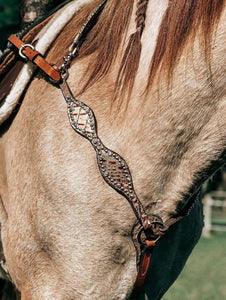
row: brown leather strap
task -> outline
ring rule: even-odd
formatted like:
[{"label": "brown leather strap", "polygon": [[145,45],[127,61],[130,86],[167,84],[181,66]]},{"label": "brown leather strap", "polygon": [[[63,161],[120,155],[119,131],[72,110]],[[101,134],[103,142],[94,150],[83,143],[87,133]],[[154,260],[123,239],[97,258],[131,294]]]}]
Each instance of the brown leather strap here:
[{"label": "brown leather strap", "polygon": [[155,245],[155,241],[148,241],[147,239],[146,244],[146,248],[144,249],[140,264],[139,269],[137,276],[136,281],[134,285],[134,288],[130,297],[130,300],[134,300],[138,298],[138,296],[140,293],[145,281],[149,267],[153,250]]},{"label": "brown leather strap", "polygon": [[[18,59],[19,58],[15,56],[14,52],[10,51],[6,55],[5,52],[7,50],[5,50],[2,57],[0,58],[1,62],[0,67],[0,81],[4,78],[7,73],[11,70]],[[52,17],[51,15],[50,17],[49,17],[34,27],[21,39],[25,44],[28,43],[29,43],[35,39],[34,43],[34,46],[38,39],[39,38],[34,39],[37,35],[42,29],[49,21]]]},{"label": "brown leather strap", "polygon": [[23,43],[18,37],[13,34],[7,39],[19,50],[20,57],[26,58],[30,61],[35,64],[47,74],[50,78],[56,82],[59,82],[61,79],[61,77],[59,69],[54,65],[49,64],[43,57],[39,51],[35,50],[33,46],[32,45]]}]

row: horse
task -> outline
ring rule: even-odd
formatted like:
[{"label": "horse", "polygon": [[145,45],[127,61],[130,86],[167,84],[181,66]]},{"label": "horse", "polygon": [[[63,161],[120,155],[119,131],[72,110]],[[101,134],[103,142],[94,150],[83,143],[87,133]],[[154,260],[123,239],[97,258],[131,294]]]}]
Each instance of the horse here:
[{"label": "horse", "polygon": [[[155,246],[144,284],[136,298],[156,300],[161,298],[176,279],[185,265],[186,261],[200,237],[203,225],[202,199],[197,195],[202,183],[225,163],[226,138],[225,63],[224,49],[225,19],[225,1],[221,0],[133,0],[107,0],[94,25],[89,30],[76,57],[71,63],[67,82],[73,96],[82,101],[94,110],[98,126],[98,132],[105,145],[120,155],[128,164],[137,194],[148,214],[158,216],[166,226]],[[34,70],[31,80],[27,82],[13,115],[8,112],[1,127],[0,152],[0,213],[2,246],[12,282],[21,293],[21,299],[130,299],[137,276],[136,264],[136,253],[131,237],[131,229],[138,221],[124,196],[108,186],[98,170],[95,152],[89,142],[71,128],[68,121],[66,105],[58,84],[51,82],[40,70]],[[81,1],[76,0],[66,4],[70,11],[73,4],[77,8],[50,42],[45,54],[46,60],[60,66],[63,56],[67,56],[69,49],[80,30],[102,2],[98,0]],[[53,18],[67,19],[64,6]],[[39,39],[39,35],[34,40],[39,51]],[[33,70],[32,65],[28,64],[26,69]],[[43,36],[49,31],[44,27]]]}]

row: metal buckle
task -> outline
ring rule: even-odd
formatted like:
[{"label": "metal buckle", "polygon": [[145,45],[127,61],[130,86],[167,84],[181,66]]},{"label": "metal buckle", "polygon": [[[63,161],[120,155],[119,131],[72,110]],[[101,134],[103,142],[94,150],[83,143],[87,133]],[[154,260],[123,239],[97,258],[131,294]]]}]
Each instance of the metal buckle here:
[{"label": "metal buckle", "polygon": [[24,44],[24,46],[23,44],[19,50],[19,54],[23,59],[27,60],[27,56],[23,54],[23,50],[27,47],[32,48],[30,49],[35,50],[35,47],[33,45],[29,44]]}]

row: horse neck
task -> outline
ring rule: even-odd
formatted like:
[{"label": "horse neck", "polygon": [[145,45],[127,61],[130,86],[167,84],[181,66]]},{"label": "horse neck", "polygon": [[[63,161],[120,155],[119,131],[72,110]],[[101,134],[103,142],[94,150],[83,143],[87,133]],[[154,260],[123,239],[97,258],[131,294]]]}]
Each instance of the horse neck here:
[{"label": "horse neck", "polygon": [[[63,98],[60,92],[42,78],[35,78],[29,87],[19,111],[11,127],[3,137],[6,161],[1,163],[7,170],[6,190],[10,190],[8,199],[6,191],[3,195],[6,209],[9,213],[11,204],[12,212],[8,214],[13,221],[13,230],[8,231],[11,235],[18,232],[24,234],[20,226],[25,227],[24,241],[34,243],[33,236],[34,229],[33,224],[37,225],[39,247],[45,242],[46,232],[51,231],[50,240],[55,231],[57,253],[61,252],[65,260],[70,262],[72,248],[75,265],[85,266],[85,259],[81,259],[81,254],[88,252],[86,256],[96,260],[101,267],[89,264],[90,273],[95,274],[95,282],[103,283],[103,277],[96,276],[101,268],[104,272],[102,276],[109,276],[115,267],[109,262],[107,269],[103,257],[109,257],[109,250],[114,246],[118,251],[118,233],[127,253],[131,260],[131,265],[125,265],[131,275],[126,277],[120,287],[130,287],[135,279],[135,255],[133,247],[129,245],[131,226],[135,218],[125,202],[101,180],[95,162],[95,155],[87,141],[75,134],[68,124]],[[142,40],[142,51],[140,61],[140,68],[136,77],[135,84],[126,112],[117,110],[111,101],[114,91],[114,84],[117,74],[117,59],[109,73],[80,95],[80,99],[92,107],[96,115],[100,137],[108,147],[116,151],[126,159],[131,169],[136,190],[144,205],[149,207],[152,212],[159,213],[166,221],[176,208],[179,201],[183,202],[190,192],[194,182],[199,183],[212,161],[220,161],[225,145],[225,106],[222,100],[223,80],[223,73],[226,63],[218,57],[223,57],[223,42],[221,38],[223,27],[223,16],[218,28],[215,47],[212,53],[212,64],[214,88],[210,87],[206,72],[206,63],[198,49],[200,40],[196,38],[196,47],[192,53],[189,46],[185,47],[176,68],[169,89],[168,82],[163,76],[155,79],[146,98],[143,92],[147,77],[145,72],[150,61],[149,49],[155,49],[155,42],[153,31],[157,34],[158,30],[152,22],[151,4],[147,13],[147,21]],[[86,76],[87,67],[95,58],[96,52],[75,61],[70,69],[69,84],[74,94],[79,94],[80,84]],[[74,273],[70,280],[66,280],[73,270],[65,272],[66,283],[70,282],[74,288],[77,278],[81,290],[91,286],[91,276],[87,276],[81,284],[80,277],[81,269]],[[68,51],[67,47],[73,40],[73,36],[68,36],[68,45],[62,37],[57,41],[65,47],[63,52],[60,46],[53,56],[54,49],[50,51],[48,58],[52,57],[51,61],[57,63],[56,56],[62,57]],[[18,234],[15,234],[15,247],[4,249],[10,258],[13,249],[21,250],[20,258],[27,246],[18,247]],[[187,226],[188,231],[181,243],[188,241],[188,237],[193,237],[191,226]],[[87,247],[87,231],[92,239],[91,247]],[[157,260],[164,262],[165,248],[163,244],[164,252]],[[193,225],[198,216],[193,215],[189,222]],[[133,31],[134,21],[131,16],[132,23],[127,36]],[[25,271],[18,276],[19,283],[24,274],[30,273]],[[25,216],[23,223],[19,218],[13,218],[18,215]],[[31,220],[30,211],[32,211],[32,225],[24,223]],[[55,277],[48,274],[49,278],[56,284]],[[181,257],[174,252],[168,257]],[[188,249],[171,245],[172,249]],[[113,278],[121,279],[118,271]],[[12,258],[11,271],[16,266]],[[64,247],[73,243],[77,247]],[[52,267],[44,265],[43,271]],[[71,32],[75,32],[76,28],[71,27]],[[153,1],[156,5],[159,10],[159,3]],[[162,7],[161,16],[166,8]],[[26,267],[30,266],[25,258]],[[36,279],[33,286],[37,286]],[[37,256],[35,252],[34,261]]]},{"label": "horse neck", "polygon": [[[154,213],[159,213],[165,221],[194,191],[204,178],[198,174],[211,167],[212,156],[216,155],[216,159],[221,160],[222,138],[215,134],[216,138],[209,140],[206,134],[214,136],[215,132],[223,123],[216,127],[214,123],[224,112],[219,109],[222,98],[215,99],[213,90],[210,85],[205,60],[199,48],[201,39],[197,36],[193,50],[188,42],[184,47],[180,59],[174,69],[173,76],[169,84],[168,78],[159,72],[155,78],[147,95],[144,92],[148,78],[149,65],[156,46],[156,42],[161,22],[167,8],[168,1],[160,1],[154,0],[149,2],[146,19],[146,25],[142,37],[142,48],[139,67],[129,102],[119,109],[112,101],[119,63],[123,55],[126,45],[122,44],[118,50],[118,55],[109,72],[81,94],[81,87],[87,77],[87,69],[96,58],[98,51],[76,60],[69,70],[70,75],[68,82],[74,94],[79,94],[80,99],[92,107],[97,117],[99,133],[105,144],[126,158],[132,171],[136,188],[144,200],[144,204],[152,207]],[[84,22],[84,18],[77,23],[76,17],[74,22],[68,24],[67,29],[58,39],[56,44],[50,52],[47,59],[55,63],[66,54],[75,34],[80,28]],[[219,27],[219,33],[216,37],[217,46],[213,51],[212,65],[213,69],[224,47],[220,37],[223,26]],[[129,25],[125,34],[125,41],[133,33],[136,7],[134,3]],[[216,91],[222,89],[222,83],[214,78],[221,78],[223,70],[218,66],[213,78]],[[64,108],[60,104],[59,96],[56,100],[54,111],[58,115],[58,120],[62,120],[62,112]],[[48,101],[43,109],[43,116],[54,107]],[[46,97],[55,88],[46,83]],[[97,6],[92,1],[87,15]],[[38,95],[36,94],[29,100],[35,102]]]},{"label": "horse neck", "polygon": [[[188,40],[182,51],[180,59],[175,67],[170,81],[164,77],[164,73],[155,79],[146,102],[145,107],[148,113],[147,122],[143,133],[150,151],[151,174],[155,174],[150,181],[150,185],[154,187],[153,200],[160,204],[155,208],[155,212],[165,215],[167,210],[176,211],[180,211],[179,207],[183,205],[185,199],[189,199],[205,179],[223,163],[225,155],[222,151],[225,138],[225,123],[222,118],[225,111],[225,99],[222,92],[224,89],[221,80],[224,68],[222,63],[223,70],[218,69],[220,64],[217,57],[223,55],[223,45],[221,40],[221,36],[223,31],[223,15],[220,20],[215,38],[212,42],[215,46],[207,63],[203,49],[202,33],[197,33],[196,38],[192,41]],[[146,31],[146,35],[151,36],[151,27]],[[142,80],[138,79],[137,86],[141,86]],[[143,66],[145,66],[145,51],[144,49]],[[144,67],[140,67],[141,74]]]}]

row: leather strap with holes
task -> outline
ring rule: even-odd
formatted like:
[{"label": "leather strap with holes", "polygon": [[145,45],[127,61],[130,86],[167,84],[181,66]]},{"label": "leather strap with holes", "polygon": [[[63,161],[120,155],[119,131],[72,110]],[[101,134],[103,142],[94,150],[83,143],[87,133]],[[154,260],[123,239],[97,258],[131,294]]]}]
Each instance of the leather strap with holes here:
[{"label": "leather strap with holes", "polygon": [[23,43],[16,35],[12,34],[8,39],[19,51],[19,54],[22,58],[27,59],[36,65],[48,75],[53,81],[58,82],[62,79],[61,78],[60,72],[57,66],[51,64],[46,61],[39,51],[36,50],[32,45]]}]

